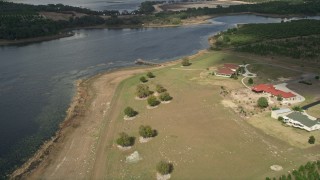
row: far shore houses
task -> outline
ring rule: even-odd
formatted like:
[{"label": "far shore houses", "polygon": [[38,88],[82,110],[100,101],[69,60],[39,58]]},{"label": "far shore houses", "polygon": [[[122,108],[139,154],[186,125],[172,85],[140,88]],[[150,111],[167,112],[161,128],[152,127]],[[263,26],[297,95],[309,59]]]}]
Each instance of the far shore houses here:
[{"label": "far shore houses", "polygon": [[283,98],[285,100],[295,100],[296,96],[296,95],[291,92],[285,92],[281,90],[276,89],[272,84],[260,84],[252,87],[252,91],[256,92],[257,93],[267,93],[272,95],[273,96],[279,96]]},{"label": "far shore houses", "polygon": [[219,67],[215,73],[216,76],[226,77],[230,77],[235,74],[236,74],[237,70],[241,67],[239,65],[230,63],[227,63],[222,66],[224,67]]}]

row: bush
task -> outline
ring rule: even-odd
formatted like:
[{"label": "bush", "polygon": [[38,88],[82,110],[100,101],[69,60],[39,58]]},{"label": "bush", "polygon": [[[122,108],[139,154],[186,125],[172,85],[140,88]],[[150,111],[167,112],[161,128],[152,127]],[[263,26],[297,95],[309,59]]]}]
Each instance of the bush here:
[{"label": "bush", "polygon": [[172,97],[168,94],[170,93],[165,92],[163,93],[161,93],[159,97],[160,100],[163,101],[168,101],[172,100]]},{"label": "bush", "polygon": [[160,104],[160,100],[159,102],[155,96],[150,96],[147,100],[148,104],[151,106],[156,106]]},{"label": "bush", "polygon": [[283,99],[284,98],[280,95],[277,96],[277,101],[282,101]]},{"label": "bush", "polygon": [[302,112],[304,110],[299,106],[294,106],[292,109],[292,110]]},{"label": "bush", "polygon": [[156,86],[156,90],[158,93],[162,93],[167,91],[162,85],[158,84]]},{"label": "bush", "polygon": [[310,136],[308,142],[310,144],[314,144],[315,142],[315,137],[314,136]]},{"label": "bush", "polygon": [[136,93],[139,98],[143,98],[148,97],[151,93],[151,91],[150,91],[148,86],[143,84],[139,84],[136,89]]},{"label": "bush", "polygon": [[140,79],[141,82],[144,83],[148,82],[148,81],[143,75]]},{"label": "bush", "polygon": [[183,67],[184,66],[188,66],[192,64],[190,63],[188,58],[183,58],[181,63]]},{"label": "bush", "polygon": [[273,108],[272,106],[272,111],[279,110],[280,108],[275,106]]},{"label": "bush", "polygon": [[260,97],[258,100],[258,106],[262,108],[264,108],[268,107],[268,100],[264,97]]},{"label": "bush", "polygon": [[315,76],[315,79],[318,80],[320,79],[320,76]]},{"label": "bush", "polygon": [[253,79],[251,78],[248,79],[248,84],[252,85],[253,83]]},{"label": "bush", "polygon": [[123,132],[122,132],[118,135],[120,136],[116,141],[117,144],[123,147],[125,147],[132,146],[134,143],[134,137],[127,136],[129,135]]},{"label": "bush", "polygon": [[138,112],[134,110],[134,109],[130,107],[126,107],[124,111],[124,114],[129,117],[133,117],[137,115],[138,113]]},{"label": "bush", "polygon": [[143,137],[144,138],[148,138],[156,136],[156,130],[154,130],[149,126],[145,126],[141,125],[139,128],[139,135]]},{"label": "bush", "polygon": [[147,75],[148,78],[154,78],[155,76],[152,72],[148,72]]},{"label": "bush", "polygon": [[285,119],[281,116],[279,116],[278,119],[279,121],[283,121]]},{"label": "bush", "polygon": [[173,170],[173,165],[170,163],[164,161],[160,161],[157,165],[156,168],[159,173],[163,175],[170,174]]}]

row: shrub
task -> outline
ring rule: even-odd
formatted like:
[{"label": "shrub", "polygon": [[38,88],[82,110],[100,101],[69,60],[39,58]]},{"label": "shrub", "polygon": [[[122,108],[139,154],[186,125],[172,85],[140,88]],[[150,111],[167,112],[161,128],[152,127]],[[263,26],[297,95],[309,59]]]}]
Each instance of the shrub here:
[{"label": "shrub", "polygon": [[163,93],[161,93],[159,97],[160,100],[163,101],[168,101],[172,100],[172,97],[168,94],[170,93],[165,92]]},{"label": "shrub", "polygon": [[122,132],[118,135],[120,136],[116,141],[117,144],[124,147],[132,146],[134,143],[134,137],[131,137],[127,134],[123,132]]},{"label": "shrub", "polygon": [[320,78],[320,76],[318,75],[314,77],[316,78],[314,79],[319,80]]},{"label": "shrub", "polygon": [[264,108],[268,107],[268,100],[264,97],[260,97],[258,100],[258,106],[262,108]]},{"label": "shrub", "polygon": [[315,137],[314,136],[310,136],[308,142],[310,144],[314,144],[315,142]]},{"label": "shrub", "polygon": [[139,128],[139,135],[143,137],[144,138],[148,138],[156,136],[156,130],[154,130],[149,126],[145,126],[141,125]]},{"label": "shrub", "polygon": [[156,86],[156,90],[158,93],[162,93],[167,91],[162,85],[158,84]]},{"label": "shrub", "polygon": [[294,106],[292,109],[292,110],[302,112],[304,110],[299,106]]},{"label": "shrub", "polygon": [[183,67],[184,66],[188,66],[192,64],[190,63],[188,58],[183,58],[181,63]]},{"label": "shrub", "polygon": [[253,83],[253,79],[251,78],[248,79],[248,84],[252,85]]},{"label": "shrub", "polygon": [[137,115],[138,113],[138,112],[134,110],[134,109],[130,107],[126,107],[124,111],[124,114],[129,117],[133,117]]},{"label": "shrub", "polygon": [[278,95],[277,98],[278,101],[282,101],[283,99],[284,98],[280,95]]},{"label": "shrub", "polygon": [[147,75],[148,78],[154,78],[155,76],[152,72],[148,72]]},{"label": "shrub", "polygon": [[136,93],[139,98],[143,98],[148,97],[151,93],[148,86],[143,84],[139,84],[136,89]]},{"label": "shrub", "polygon": [[156,168],[159,173],[163,175],[170,174],[173,170],[173,165],[170,163],[164,161],[160,161],[157,165]]},{"label": "shrub", "polygon": [[279,121],[283,121],[285,119],[281,116],[279,116],[278,119]]},{"label": "shrub", "polygon": [[146,83],[148,81],[143,75],[141,78],[140,76],[140,80],[142,83]]},{"label": "shrub", "polygon": [[148,104],[151,106],[156,106],[160,104],[160,100],[159,102],[155,96],[150,96],[147,100]]},{"label": "shrub", "polygon": [[272,107],[272,111],[277,110],[281,109],[280,108],[275,106],[276,107]]}]

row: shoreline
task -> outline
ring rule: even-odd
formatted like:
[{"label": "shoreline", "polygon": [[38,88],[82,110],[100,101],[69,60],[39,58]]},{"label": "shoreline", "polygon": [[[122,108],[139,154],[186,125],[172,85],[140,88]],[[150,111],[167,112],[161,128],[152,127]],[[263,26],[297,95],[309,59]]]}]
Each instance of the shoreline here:
[{"label": "shoreline", "polygon": [[[292,18],[296,17],[300,18],[307,17],[313,17],[301,14],[284,15],[276,14],[267,14],[251,12],[242,12],[240,13],[228,13],[212,15],[206,15],[193,17],[183,20],[180,21],[183,23],[177,25],[171,24],[149,24],[145,25],[125,26],[110,26],[102,25],[82,27],[78,27],[69,29],[64,29],[60,34],[54,35],[46,36],[31,38],[16,40],[8,40],[0,39],[0,47],[2,46],[19,45],[27,44],[36,43],[54,40],[67,37],[71,37],[75,34],[72,30],[91,29],[125,29],[148,28],[169,28],[189,26],[195,25],[208,24],[212,24],[207,20],[211,19],[224,16],[243,15],[254,15],[263,17],[278,18]],[[314,15],[317,16],[319,15]]]},{"label": "shoreline", "polygon": [[[85,79],[76,81],[76,92],[72,99],[69,107],[66,112],[67,114],[63,121],[60,124],[59,128],[54,136],[50,139],[46,141],[41,145],[36,153],[31,157],[21,166],[8,176],[11,179],[17,179],[26,178],[31,176],[38,177],[36,174],[40,175],[50,164],[52,160],[56,158],[63,147],[61,144],[66,144],[65,140],[69,137],[73,135],[79,128],[82,124],[83,117],[90,113],[90,107],[97,97],[95,94],[92,94],[94,83],[102,79],[104,80],[110,78],[115,75],[121,79],[116,82],[111,84],[114,86],[114,92],[111,96],[112,100],[116,94],[116,91],[122,81],[135,75],[144,72],[146,72],[151,69],[157,69],[165,67],[174,65],[180,62],[182,58],[162,63],[161,62],[161,66],[154,67],[152,66],[143,66],[133,67],[131,66],[123,68],[111,70],[101,73],[92,76]],[[208,52],[208,50],[199,50],[198,52],[187,57],[194,58],[202,55]],[[100,130],[103,131],[107,129],[107,126]],[[124,74],[121,76],[116,74]],[[99,125],[103,124],[101,121]]]}]

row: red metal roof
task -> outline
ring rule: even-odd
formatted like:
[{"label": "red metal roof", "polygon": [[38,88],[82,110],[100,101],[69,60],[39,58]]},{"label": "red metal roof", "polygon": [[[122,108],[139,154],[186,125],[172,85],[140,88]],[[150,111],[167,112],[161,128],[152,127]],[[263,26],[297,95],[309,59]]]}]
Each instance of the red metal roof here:
[{"label": "red metal roof", "polygon": [[228,63],[224,64],[225,69],[226,68],[233,69],[238,69],[239,67],[239,65],[235,64]]},{"label": "red metal roof", "polygon": [[235,72],[228,68],[222,67],[223,68],[219,68],[217,72],[219,74],[231,75],[235,73]]},{"label": "red metal roof", "polygon": [[273,85],[269,84],[260,84],[251,88],[253,89],[251,90],[258,92],[266,92],[271,94],[275,96],[278,96],[279,95],[284,98],[288,98],[295,97],[296,95],[290,92],[286,92],[276,89]]}]

